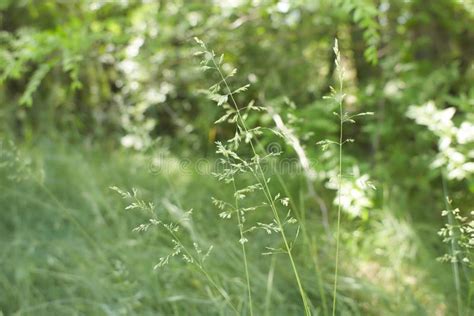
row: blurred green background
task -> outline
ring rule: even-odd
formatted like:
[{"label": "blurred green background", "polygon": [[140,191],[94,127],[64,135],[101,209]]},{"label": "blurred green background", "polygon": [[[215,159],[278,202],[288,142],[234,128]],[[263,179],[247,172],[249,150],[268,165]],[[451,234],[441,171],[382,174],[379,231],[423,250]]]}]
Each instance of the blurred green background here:
[{"label": "blurred green background", "polygon": [[[233,137],[233,126],[213,124],[223,113],[201,92],[217,81],[214,75],[200,71],[193,37],[198,37],[218,54],[224,53],[224,70],[239,69],[232,82],[239,86],[250,82],[250,90],[238,95],[238,104],[254,103],[274,110],[301,141],[317,175],[311,185],[329,211],[329,226],[335,226],[334,190],[329,181],[338,166],[336,149],[322,151],[316,142],[338,136],[339,122],[332,113],[336,107],[324,98],[335,83],[333,43],[337,37],[346,71],[346,111],[376,113],[346,128],[346,136],[357,141],[344,147],[344,170],[350,177],[343,184],[349,199],[342,218],[341,282],[338,293],[339,315],[472,315],[472,263],[459,263],[461,287],[456,290],[452,266],[436,259],[451,250],[437,233],[447,219],[441,216],[446,196],[469,217],[474,205],[474,3],[469,0],[334,0],[214,0],[135,0],[0,0],[0,314],[11,315],[228,315],[232,314],[196,270],[178,261],[156,271],[153,267],[173,246],[162,231],[131,232],[146,216],[137,212],[123,210],[125,204],[109,187],[137,188],[146,201],[154,201],[163,216],[172,218],[175,211],[194,209],[192,234],[186,239],[215,247],[206,265],[246,314],[246,287],[242,268],[238,230],[235,225],[220,219],[210,197],[233,196],[232,187],[223,186],[209,172],[216,158],[214,142]],[[308,190],[303,173],[283,175],[295,211],[305,218],[312,254],[297,245],[294,252],[315,314],[325,315],[320,285],[330,301],[334,263],[334,241],[324,233],[319,207]],[[266,246],[278,244],[276,237],[262,235],[248,244],[257,315],[303,315],[303,311],[286,257],[261,255]],[[253,125],[272,128],[275,124],[268,112],[250,116]],[[296,158],[293,148],[279,141],[283,158]],[[317,254],[322,280],[318,282],[313,265]],[[273,145],[279,138],[265,134],[260,140]],[[371,180],[377,190],[366,190],[359,183]],[[265,213],[256,217],[265,221]]]}]

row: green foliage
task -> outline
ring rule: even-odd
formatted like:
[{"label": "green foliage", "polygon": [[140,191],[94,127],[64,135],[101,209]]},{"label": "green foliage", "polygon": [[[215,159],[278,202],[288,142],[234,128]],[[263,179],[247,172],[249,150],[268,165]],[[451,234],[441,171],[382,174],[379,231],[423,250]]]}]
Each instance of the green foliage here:
[{"label": "green foliage", "polygon": [[[146,314],[223,315],[236,312],[259,315],[328,314],[353,315],[431,315],[472,314],[472,274],[464,258],[472,260],[468,214],[474,204],[473,134],[474,106],[473,69],[474,11],[469,1],[278,0],[233,1],[195,0],[155,1],[49,0],[0,0],[0,121],[0,267],[0,314]],[[449,192],[459,212],[442,205]],[[339,90],[341,64],[345,67],[344,91]],[[443,235],[447,250],[436,233],[448,220]],[[447,253],[450,265],[435,261]],[[336,37],[342,56],[332,49]],[[333,285],[336,266],[338,270],[337,288]],[[106,189],[114,184],[118,195]],[[202,39],[198,48],[192,38]],[[204,62],[198,67],[194,55]],[[334,253],[341,254],[336,265]],[[444,177],[445,191],[439,184]]]},{"label": "green foliage", "polygon": [[43,64],[34,72],[32,77],[28,83],[28,84],[25,91],[19,101],[20,105],[24,105],[31,106],[32,104],[32,95],[38,88],[41,82],[45,76],[46,76],[50,69],[50,66],[47,64]]},{"label": "green foliage", "polygon": [[369,63],[376,64],[378,60],[378,49],[377,47],[380,43],[380,37],[378,19],[379,14],[378,9],[373,1],[363,0],[339,0],[334,2],[343,8],[347,13],[351,14],[353,20],[356,25],[363,30],[363,37],[367,47],[364,52],[364,56]]}]

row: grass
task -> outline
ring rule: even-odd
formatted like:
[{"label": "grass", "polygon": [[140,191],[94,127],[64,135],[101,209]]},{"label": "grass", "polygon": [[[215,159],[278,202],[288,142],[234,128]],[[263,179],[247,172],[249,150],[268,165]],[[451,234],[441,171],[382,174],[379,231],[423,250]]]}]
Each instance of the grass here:
[{"label": "grass", "polygon": [[[0,233],[1,240],[0,309],[4,314],[31,315],[71,314],[118,315],[123,314],[224,315],[233,314],[220,295],[210,287],[208,280],[194,267],[175,260],[161,270],[152,270],[159,258],[172,249],[169,239],[162,230],[150,230],[144,234],[131,231],[146,218],[133,210],[124,211],[124,202],[107,188],[112,184],[137,188],[142,196],[157,203],[159,215],[169,217],[164,201],[183,209],[194,208],[192,225],[200,244],[214,245],[214,250],[206,262],[206,269],[230,296],[232,303],[243,315],[247,314],[248,288],[242,263],[238,231],[233,223],[219,219],[216,211],[210,204],[210,192],[218,192],[217,197],[232,195],[232,188],[224,187],[211,177],[177,169],[161,174],[149,174],[147,166],[148,156],[141,154],[65,145],[43,141],[31,148],[22,149],[26,157],[31,157],[36,167],[44,170],[43,182],[25,181],[14,183],[5,178],[6,171],[2,170],[0,203],[2,207]],[[375,315],[382,310],[385,315],[434,315],[438,310],[448,309],[452,298],[449,294],[450,275],[446,281],[442,270],[447,268],[435,261],[434,243],[424,240],[428,233],[418,230],[405,220],[392,218],[387,212],[378,215],[373,226],[341,234],[341,250],[349,260],[342,261],[338,297],[338,314]],[[278,245],[278,239],[259,231],[252,242],[246,243],[255,314],[280,315],[299,315],[304,312],[298,288],[294,287],[292,268],[283,255],[261,256],[268,242]],[[314,312],[322,313],[321,300],[316,277],[306,248],[296,245],[293,254]],[[333,252],[323,243],[319,252],[323,287],[327,293],[331,292],[332,260],[326,254]],[[304,186],[304,180],[287,181],[289,191],[296,192]],[[309,223],[317,218],[315,214],[307,214],[308,232],[319,228]],[[253,220],[263,220],[266,216],[257,214]],[[302,202],[295,200],[296,207],[303,207]]]},{"label": "grass", "polygon": [[[176,174],[167,176],[151,175],[147,172],[146,159],[140,155],[118,152],[106,157],[100,150],[93,150],[57,147],[52,144],[45,144],[29,154],[42,163],[45,173],[44,185],[53,194],[53,198],[36,183],[27,180],[13,186],[6,182],[2,183],[2,255],[1,293],[9,293],[0,297],[0,309],[6,314],[21,314],[48,315],[57,313],[112,314],[130,313],[147,314],[163,313],[202,314],[210,312],[214,314],[226,313],[225,304],[215,294],[210,292],[207,280],[191,268],[178,262],[154,272],[153,267],[161,256],[171,249],[167,236],[159,231],[150,231],[145,234],[132,232],[132,228],[142,221],[138,213],[124,212],[122,203],[108,188],[112,183],[127,187],[135,186],[146,196],[152,199],[167,199],[176,205],[191,206],[198,210],[194,217],[197,232],[208,232],[198,238],[205,243],[213,243],[218,251],[209,260],[208,267],[227,291],[232,291],[235,306],[243,305],[241,296],[246,290],[246,286],[234,277],[241,275],[238,247],[228,240],[228,229],[225,224],[215,225],[217,215],[209,207],[209,191],[218,190],[214,180],[180,171],[178,181],[172,181]],[[261,265],[249,267],[257,285],[255,291],[260,299],[265,297],[269,258],[264,258]],[[281,305],[287,298],[299,294],[282,286],[280,290],[272,288],[271,303]],[[290,313],[298,310],[297,304],[289,304],[278,311]],[[169,187],[169,181],[179,188],[178,193]],[[73,214],[73,219],[66,214],[66,208]],[[56,204],[58,198],[63,206]]]}]

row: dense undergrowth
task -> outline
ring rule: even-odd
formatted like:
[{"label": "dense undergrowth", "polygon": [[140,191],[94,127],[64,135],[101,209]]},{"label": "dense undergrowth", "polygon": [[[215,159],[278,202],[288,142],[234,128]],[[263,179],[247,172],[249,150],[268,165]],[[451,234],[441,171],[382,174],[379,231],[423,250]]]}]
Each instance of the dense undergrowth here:
[{"label": "dense undergrowth", "polygon": [[[162,269],[153,271],[154,264],[173,247],[165,233],[154,229],[145,233],[131,232],[145,219],[133,210],[123,211],[124,203],[108,188],[111,184],[137,188],[141,197],[155,203],[160,217],[171,219],[178,213],[193,209],[193,215],[189,225],[194,235],[184,241],[191,245],[194,239],[201,244],[215,246],[206,263],[206,268],[231,295],[234,304],[241,307],[246,304],[246,287],[243,276],[238,232],[233,224],[220,219],[210,201],[209,192],[217,192],[218,197],[234,194],[231,189],[224,187],[213,178],[189,168],[180,168],[173,155],[159,156],[168,167],[165,172],[149,174],[148,166],[153,156],[121,151],[105,153],[101,149],[57,143],[39,139],[33,148],[21,148],[22,154],[33,160],[32,169],[42,167],[39,182],[23,180],[19,182],[2,181],[1,262],[2,268],[0,306],[5,315],[93,314],[98,315],[134,314],[151,315],[229,314],[230,310],[198,270],[178,260]],[[361,225],[353,223],[344,224],[341,253],[344,259],[341,264],[338,304],[342,314],[361,315],[379,315],[382,309],[386,315],[431,315],[447,313],[453,303],[451,275],[445,272],[447,266],[435,260],[441,253],[435,226],[414,224],[409,218],[392,214],[387,204],[384,209],[379,210],[371,222]],[[303,310],[290,267],[284,255],[262,256],[265,248],[254,240],[268,237],[265,232],[259,232],[252,242],[247,243],[254,300],[256,313],[262,315],[302,314]],[[309,297],[316,310],[322,312],[313,264],[302,244],[294,248],[294,255]],[[320,236],[312,240],[319,248],[323,288],[329,298],[332,289],[333,247]],[[288,182],[298,211],[306,208],[306,197],[297,194],[305,187],[303,179],[295,178]],[[322,230],[315,220],[319,213],[306,213],[308,230]],[[2,170],[2,180],[8,174],[10,170]],[[269,239],[277,247],[280,241]]]}]

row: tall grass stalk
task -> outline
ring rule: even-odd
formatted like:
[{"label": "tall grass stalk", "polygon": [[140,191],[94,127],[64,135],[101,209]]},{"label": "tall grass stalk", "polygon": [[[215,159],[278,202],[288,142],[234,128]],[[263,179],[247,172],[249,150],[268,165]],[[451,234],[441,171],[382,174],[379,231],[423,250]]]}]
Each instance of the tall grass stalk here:
[{"label": "tall grass stalk", "polygon": [[[307,315],[312,315],[307,301],[307,297],[303,288],[302,284],[292,253],[284,228],[274,201],[273,196],[270,190],[264,173],[261,164],[257,162],[256,166],[260,175],[260,179],[258,175],[255,176],[261,185],[263,183],[265,195],[270,206],[284,242],[285,248],[289,257],[291,264],[297,283],[304,306],[306,316]],[[217,70],[223,82],[226,87],[230,92],[230,97],[239,119],[245,132],[248,133],[248,129],[242,116],[239,108],[237,104],[225,77],[224,76],[220,68],[217,64],[214,57],[212,59],[213,63]],[[252,140],[250,140],[249,144],[251,148],[252,152],[255,157],[259,157],[256,151]]]},{"label": "tall grass stalk", "polygon": [[[305,212],[295,212],[298,208],[295,203],[295,200],[285,181],[279,172],[275,169],[273,164],[270,164],[272,174],[274,174],[285,195],[289,198],[289,204],[293,210],[296,218],[300,224],[303,238],[303,244],[307,247],[312,259],[318,285],[318,290],[321,298],[324,315],[329,315],[326,300],[326,295],[324,291],[321,274],[321,270],[318,257],[317,242],[316,238],[310,238],[306,226]],[[308,191],[321,208],[323,226],[329,235],[329,228],[327,218],[327,209],[324,202],[312,187],[312,183],[314,171],[310,167],[309,160],[299,142],[295,145],[296,136],[285,126],[280,116],[276,113],[274,109],[270,108],[268,109],[273,118],[278,117],[280,121],[274,120],[277,128],[288,143],[294,148],[297,153],[299,160],[305,174],[305,178]],[[256,146],[261,152],[265,151],[264,147],[258,139],[255,139]]]},{"label": "tall grass stalk", "polygon": [[340,235],[341,209],[341,200],[342,196],[341,192],[342,184],[342,168],[343,146],[343,128],[344,124],[343,101],[344,96],[343,93],[343,89],[344,69],[342,68],[339,49],[337,39],[334,46],[334,52],[336,56],[335,62],[336,66],[336,70],[338,77],[339,89],[335,95],[337,102],[338,100],[339,114],[340,123],[339,126],[339,140],[338,145],[339,153],[338,176],[338,201],[337,216],[336,239],[335,271],[334,274],[333,298],[332,311],[332,315],[336,316],[337,290],[338,279],[339,257]]},{"label": "tall grass stalk", "polygon": [[[257,175],[257,180],[264,185],[264,192],[268,202],[270,203],[270,206],[284,242],[285,247],[290,260],[291,264],[297,283],[304,306],[306,316],[307,315],[311,315],[311,313],[305,292],[302,285],[300,278],[285,231],[277,209],[274,202],[273,196],[270,190],[264,173],[260,163],[257,163],[256,165],[261,177],[259,179]],[[238,106],[235,100],[232,92],[230,92],[230,97],[233,104],[237,112],[240,121],[245,132],[248,132],[244,119],[243,119]],[[214,57],[213,62],[221,77],[227,89],[231,91],[226,79],[217,65]],[[259,157],[256,151],[252,140],[249,142],[252,152],[255,157]]]},{"label": "tall grass stalk", "polygon": [[[318,285],[318,290],[321,298],[323,311],[324,315],[329,315],[326,300],[326,294],[323,287],[323,283],[321,275],[321,267],[320,269],[318,250],[316,237],[310,238],[306,226],[306,221],[305,212],[303,211],[299,214],[295,211],[295,215],[297,219],[301,224],[301,229],[303,238],[303,242],[307,247],[313,262],[313,266],[315,271],[315,274]],[[291,193],[281,175],[276,171],[277,178],[286,196],[290,197],[290,204],[292,209],[297,210],[297,207],[292,197]],[[304,205],[300,208],[304,211]]]},{"label": "tall grass stalk", "polygon": [[[250,315],[253,316],[253,308],[252,295],[248,265],[247,253],[246,248],[245,242],[240,242],[242,250],[242,255],[243,257],[247,288],[248,296],[249,303],[248,303]],[[243,241],[245,237],[244,238],[243,225],[243,221],[241,215],[239,211],[239,205],[238,198],[235,196],[234,200],[237,216],[240,238],[241,241]],[[232,184],[235,193],[237,190],[235,178],[232,174]]]},{"label": "tall grass stalk", "polygon": [[[294,276],[295,277],[300,294],[304,307],[305,315],[311,315],[310,305],[302,284],[301,280],[292,252],[283,224],[278,212],[273,195],[268,185],[266,177],[260,162],[260,158],[254,145],[254,141],[251,137],[248,142],[255,161],[255,169],[251,168],[250,169],[256,180],[263,189],[263,192],[271,210],[279,232],[283,240],[286,252],[289,258]],[[205,67],[213,69],[218,73],[221,82],[227,90],[227,94],[224,96],[227,101],[229,98],[237,117],[237,122],[245,135],[252,135],[246,125],[245,120],[242,115],[241,111],[234,97],[234,92],[230,87],[227,80],[228,76],[225,76],[220,66],[221,61],[217,62],[216,57],[214,52],[208,49],[204,42],[196,38],[197,43],[201,46],[207,59],[204,60]],[[211,66],[206,65],[210,62]],[[242,89],[246,89],[244,86]]]},{"label": "tall grass stalk", "polygon": [[[282,134],[287,143],[293,148],[298,157],[298,160],[303,170],[306,184],[309,194],[319,205],[322,217],[322,224],[329,238],[330,229],[329,225],[327,208],[323,200],[314,189],[313,185],[316,175],[310,164],[309,159],[306,154],[298,139],[291,129],[286,126],[281,117],[271,106],[267,108],[274,121],[277,128]],[[323,286],[318,256],[317,241],[314,236],[310,239],[306,225],[305,211],[296,212],[298,208],[295,203],[291,193],[279,171],[271,169],[276,176],[279,183],[283,189],[285,195],[289,198],[289,202],[291,209],[295,210],[295,217],[301,225],[301,230],[303,238],[303,244],[307,247],[312,259],[318,285],[319,294],[321,298],[324,315],[329,315],[326,300],[326,295]],[[256,140],[257,145],[260,150],[264,147]],[[306,209],[302,205],[301,210]]]},{"label": "tall grass stalk", "polygon": [[340,239],[341,213],[342,209],[342,190],[343,168],[343,146],[347,143],[351,143],[355,141],[349,138],[344,140],[344,123],[356,123],[355,118],[363,116],[373,115],[373,112],[362,112],[354,114],[350,114],[344,111],[344,101],[345,95],[343,91],[343,87],[345,70],[341,62],[341,56],[338,45],[338,42],[336,38],[333,49],[335,56],[335,61],[338,86],[337,90],[331,87],[331,94],[328,98],[334,100],[338,107],[338,112],[332,113],[339,117],[339,134],[338,141],[325,140],[317,143],[322,145],[323,149],[330,145],[337,145],[338,149],[337,195],[336,199],[337,203],[337,215],[336,238],[335,268],[334,277],[333,292],[332,315],[336,316],[338,277],[339,275]]},{"label": "tall grass stalk", "polygon": [[[463,302],[462,304],[461,289],[461,285],[460,274],[458,265],[457,256],[456,236],[454,234],[450,241],[450,249],[453,260],[451,262],[453,273],[453,278],[456,291],[456,295],[458,316],[463,316],[462,310]],[[452,226],[454,223],[450,200],[449,199],[447,183],[446,178],[444,173],[442,173],[442,181],[444,200],[446,211],[448,211],[447,218],[448,216],[448,224]]]}]

